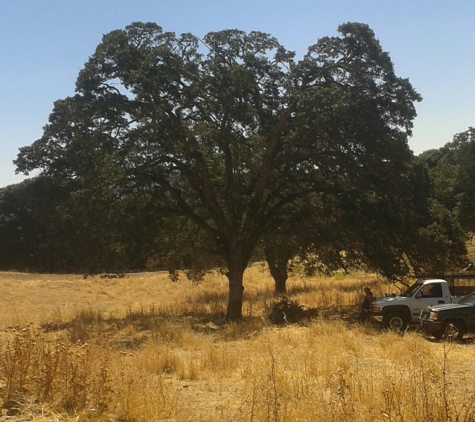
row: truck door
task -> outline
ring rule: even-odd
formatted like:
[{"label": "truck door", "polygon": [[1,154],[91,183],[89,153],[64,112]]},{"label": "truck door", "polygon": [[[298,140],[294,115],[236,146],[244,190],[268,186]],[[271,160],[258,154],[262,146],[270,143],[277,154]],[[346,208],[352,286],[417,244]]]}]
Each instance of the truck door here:
[{"label": "truck door", "polygon": [[431,283],[423,286],[416,294],[412,301],[412,307],[411,305],[413,316],[412,314],[413,319],[417,319],[423,309],[429,306],[439,304],[450,303],[443,295],[443,289],[441,283]]}]

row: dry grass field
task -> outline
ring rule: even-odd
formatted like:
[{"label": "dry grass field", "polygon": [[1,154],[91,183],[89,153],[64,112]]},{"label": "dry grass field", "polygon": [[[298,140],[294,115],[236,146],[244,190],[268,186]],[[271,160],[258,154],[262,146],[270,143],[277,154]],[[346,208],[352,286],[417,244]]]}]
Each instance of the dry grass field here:
[{"label": "dry grass field", "polygon": [[359,324],[356,319],[364,285],[369,285],[377,296],[396,290],[374,277],[363,274],[310,279],[294,276],[288,281],[290,298],[303,306],[319,309],[318,317],[295,324],[273,326],[266,317],[274,299],[272,281],[265,267],[256,264],[245,272],[244,321],[230,324],[223,318],[227,296],[225,276],[209,275],[202,283],[194,284],[184,278],[174,283],[163,273],[146,273],[114,278],[9,273],[0,273],[0,295],[2,302],[0,314],[0,393],[3,404],[1,420],[142,422],[180,421],[281,421],[475,421],[475,349],[471,339],[461,344],[437,342],[426,338],[414,328],[402,335],[385,331],[376,323]]}]

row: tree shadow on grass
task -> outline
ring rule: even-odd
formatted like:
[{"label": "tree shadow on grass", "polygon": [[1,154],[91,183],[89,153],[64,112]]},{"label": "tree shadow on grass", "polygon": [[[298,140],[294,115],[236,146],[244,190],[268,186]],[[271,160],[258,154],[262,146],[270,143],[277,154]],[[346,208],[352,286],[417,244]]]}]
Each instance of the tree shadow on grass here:
[{"label": "tree shadow on grass", "polygon": [[179,315],[166,315],[155,308],[150,308],[133,311],[129,310],[124,318],[104,318],[99,311],[81,311],[69,321],[43,323],[41,327],[44,333],[51,333],[64,332],[72,343],[83,343],[91,341],[111,341],[126,348],[137,348],[150,339],[167,342],[179,337],[186,330],[206,335],[213,335],[220,339],[229,340],[247,339],[252,335],[262,331],[268,324],[263,317],[244,317],[240,322],[228,322],[225,313],[191,312],[185,312]]}]

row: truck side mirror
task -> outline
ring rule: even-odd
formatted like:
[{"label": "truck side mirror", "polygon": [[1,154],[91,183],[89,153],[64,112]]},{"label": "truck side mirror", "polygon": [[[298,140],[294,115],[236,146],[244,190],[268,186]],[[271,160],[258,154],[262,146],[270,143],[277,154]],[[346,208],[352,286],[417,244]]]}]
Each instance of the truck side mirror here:
[{"label": "truck side mirror", "polygon": [[422,296],[421,292],[418,292],[415,297],[417,298],[421,298]]}]

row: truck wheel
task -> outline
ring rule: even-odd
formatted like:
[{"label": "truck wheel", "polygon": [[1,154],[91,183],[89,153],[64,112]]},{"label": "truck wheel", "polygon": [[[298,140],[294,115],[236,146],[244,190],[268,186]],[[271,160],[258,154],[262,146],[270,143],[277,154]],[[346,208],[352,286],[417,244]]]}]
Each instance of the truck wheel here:
[{"label": "truck wheel", "polygon": [[454,321],[450,322],[446,322],[443,327],[442,334],[443,332],[443,336],[442,336],[444,340],[453,341],[459,341],[462,339],[465,332],[463,325],[460,322]]},{"label": "truck wheel", "polygon": [[383,316],[383,323],[384,327],[385,327],[392,330],[400,332],[405,331],[405,330],[407,326],[407,322],[406,318],[404,314],[400,312],[392,312]]}]

